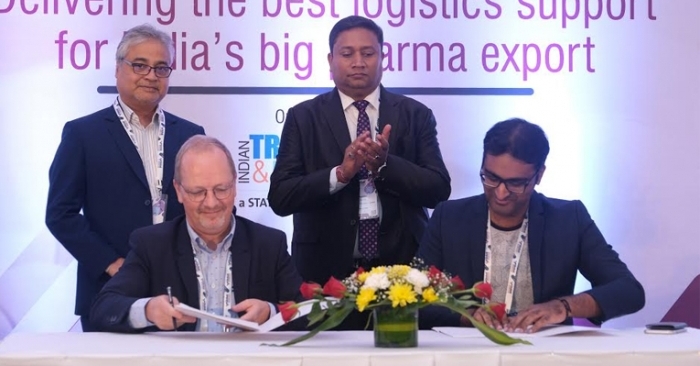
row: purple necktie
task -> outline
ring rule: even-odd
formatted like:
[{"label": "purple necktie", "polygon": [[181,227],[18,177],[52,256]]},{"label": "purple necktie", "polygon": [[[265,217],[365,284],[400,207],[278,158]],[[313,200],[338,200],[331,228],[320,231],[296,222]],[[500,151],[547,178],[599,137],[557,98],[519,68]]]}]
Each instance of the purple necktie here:
[{"label": "purple necktie", "polygon": [[[358,231],[358,249],[364,258],[371,259],[378,257],[378,242],[379,218],[360,220]],[[370,131],[370,124],[368,115],[365,110],[370,102],[362,100],[352,103],[359,110],[357,129],[357,134],[358,138],[364,131]],[[359,171],[359,175],[360,179],[368,179],[369,173],[364,163]]]}]

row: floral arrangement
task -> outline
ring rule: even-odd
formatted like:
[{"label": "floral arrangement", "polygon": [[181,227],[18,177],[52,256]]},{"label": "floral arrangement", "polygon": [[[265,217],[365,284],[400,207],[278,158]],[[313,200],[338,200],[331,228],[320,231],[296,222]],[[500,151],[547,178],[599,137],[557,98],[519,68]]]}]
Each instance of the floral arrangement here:
[{"label": "floral arrangement", "polygon": [[446,307],[468,318],[474,326],[490,340],[498,344],[506,345],[529,342],[513,338],[474,319],[468,308],[483,307],[501,320],[505,315],[505,304],[493,302],[484,305],[482,299],[490,299],[492,292],[491,284],[480,282],[467,290],[458,276],[453,277],[433,266],[425,267],[420,260],[416,260],[410,265],[399,265],[375,267],[368,271],[361,268],[342,281],[331,277],[323,287],[316,283],[303,283],[300,290],[302,294],[308,301],[301,303],[287,302],[280,305],[280,311],[284,320],[289,321],[297,315],[300,306],[313,306],[307,316],[309,327],[320,323],[308,333],[287,342],[283,346],[296,344],[312,337],[322,331],[332,329],[338,325],[356,308],[359,312],[389,308],[396,314],[416,313],[418,309],[429,305]]}]

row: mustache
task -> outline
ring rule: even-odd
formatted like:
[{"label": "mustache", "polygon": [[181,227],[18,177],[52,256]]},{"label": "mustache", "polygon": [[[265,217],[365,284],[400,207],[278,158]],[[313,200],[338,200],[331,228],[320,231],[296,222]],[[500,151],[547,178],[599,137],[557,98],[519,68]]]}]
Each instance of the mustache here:
[{"label": "mustache", "polygon": [[200,208],[198,211],[198,212],[203,213],[217,213],[224,210],[225,208],[225,206],[221,204],[217,204],[216,206],[206,207]]}]

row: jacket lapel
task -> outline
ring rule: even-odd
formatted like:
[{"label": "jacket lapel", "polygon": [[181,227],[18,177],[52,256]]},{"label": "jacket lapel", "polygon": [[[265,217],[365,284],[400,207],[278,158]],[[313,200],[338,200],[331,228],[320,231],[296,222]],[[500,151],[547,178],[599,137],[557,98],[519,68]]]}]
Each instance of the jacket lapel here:
[{"label": "jacket lapel", "polygon": [[542,204],[542,199],[540,193],[534,192],[530,200],[529,217],[528,240],[529,256],[531,267],[533,294],[534,303],[539,303],[543,301],[541,292],[542,290],[542,268],[541,257],[543,242],[543,238],[545,222],[544,217],[544,210]]},{"label": "jacket lapel", "polygon": [[144,166],[136,148],[126,132],[119,119],[116,113],[112,108],[110,115],[106,117],[107,129],[114,139],[119,149],[136,175],[145,187],[149,187],[146,176]]},{"label": "jacket lapel", "polygon": [[[175,157],[179,150],[179,141],[177,131],[177,122],[175,117],[166,113],[165,115],[166,121],[166,126],[164,140],[164,162],[162,182],[163,192],[167,192],[172,183],[174,172],[174,165]],[[170,197],[167,199],[178,199],[175,197]]]},{"label": "jacket lapel", "polygon": [[[488,216],[488,205],[484,194],[479,196],[477,203],[469,214],[470,216],[466,224],[469,232],[475,234],[467,236],[468,246],[472,251],[469,255],[472,261],[472,271],[471,275],[475,282],[483,281],[485,263],[486,237],[486,232]],[[469,284],[464,284],[468,286]]]},{"label": "jacket lapel", "polygon": [[187,305],[199,309],[200,303],[198,285],[194,263],[194,257],[192,249],[191,239],[188,233],[187,228],[186,219],[183,217],[178,228],[178,232],[174,243],[177,271],[185,288]]},{"label": "jacket lapel", "polygon": [[233,273],[234,295],[237,303],[245,299],[249,298],[249,282],[251,282],[252,276],[250,272],[251,253],[249,247],[250,243],[248,238],[247,227],[244,221],[236,216],[236,221],[235,228],[230,249],[232,255]]},{"label": "jacket lapel", "polygon": [[338,92],[337,88],[334,88],[333,90],[325,95],[323,104],[321,108],[323,117],[329,128],[340,150],[342,156],[346,148],[350,145],[351,141],[347,123]]},{"label": "jacket lapel", "polygon": [[390,134],[389,145],[390,152],[393,152],[392,147],[395,148],[396,144],[396,139],[398,139],[402,129],[399,125],[399,115],[397,106],[398,102],[392,93],[388,92],[384,87],[380,85],[380,101],[379,114],[377,123],[380,133],[381,133],[386,125],[392,125],[392,130]]}]

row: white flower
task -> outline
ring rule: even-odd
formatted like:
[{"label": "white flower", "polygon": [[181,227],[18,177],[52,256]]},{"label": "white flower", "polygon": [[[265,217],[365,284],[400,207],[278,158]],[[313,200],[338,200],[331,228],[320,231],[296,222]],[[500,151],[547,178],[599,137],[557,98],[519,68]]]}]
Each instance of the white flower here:
[{"label": "white flower", "polygon": [[389,288],[390,282],[386,273],[375,273],[369,275],[365,281],[362,288],[371,288],[375,290],[381,290]]},{"label": "white flower", "polygon": [[414,286],[414,291],[419,294],[422,293],[423,289],[428,286],[430,282],[426,274],[417,269],[413,268],[412,267],[406,276],[406,281]]}]

